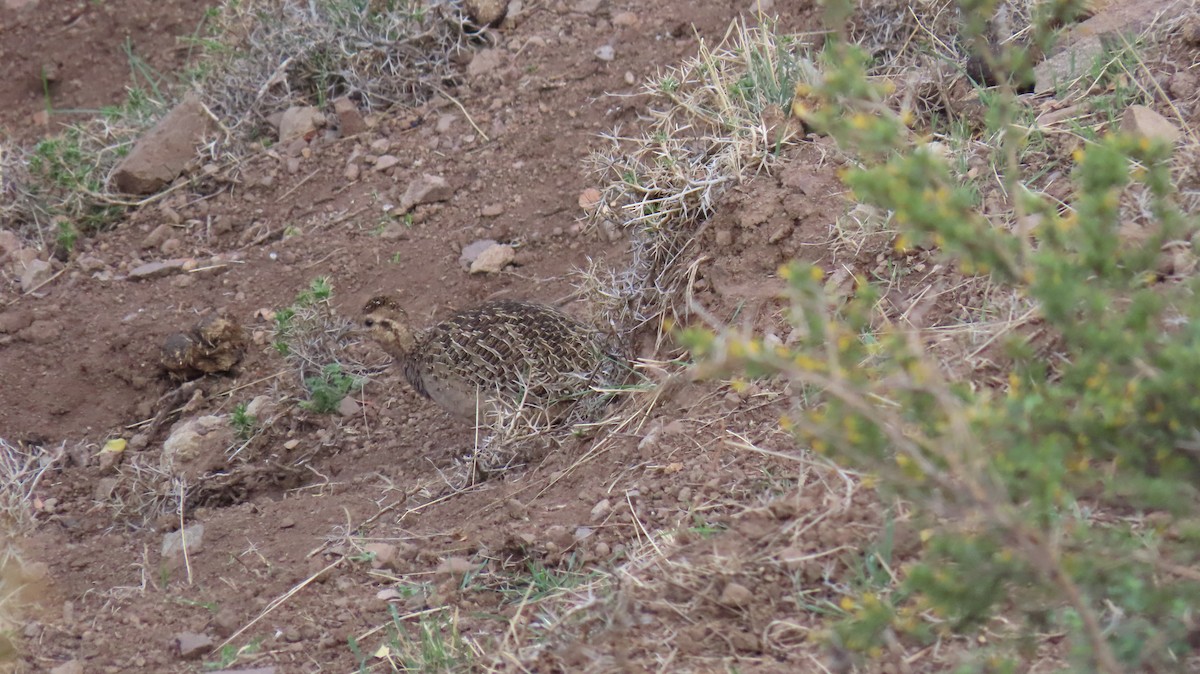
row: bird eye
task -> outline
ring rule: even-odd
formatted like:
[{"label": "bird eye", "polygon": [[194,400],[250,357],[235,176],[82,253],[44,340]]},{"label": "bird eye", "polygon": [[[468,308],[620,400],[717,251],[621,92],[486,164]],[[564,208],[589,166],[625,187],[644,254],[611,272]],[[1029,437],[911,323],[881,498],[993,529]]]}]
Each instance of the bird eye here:
[{"label": "bird eye", "polygon": [[367,318],[363,321],[366,327],[371,327],[374,325],[375,321],[373,318]]}]

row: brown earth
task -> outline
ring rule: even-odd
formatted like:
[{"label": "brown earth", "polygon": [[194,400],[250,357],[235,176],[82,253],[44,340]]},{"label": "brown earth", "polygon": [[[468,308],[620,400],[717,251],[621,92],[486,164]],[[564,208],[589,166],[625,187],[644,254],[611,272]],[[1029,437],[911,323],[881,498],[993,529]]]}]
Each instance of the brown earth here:
[{"label": "brown earth", "polygon": [[[37,489],[37,528],[19,547],[27,559],[44,565],[44,589],[21,635],[21,671],[46,671],[74,659],[90,672],[199,671],[216,665],[276,666],[278,672],[354,670],[360,663],[351,642],[369,654],[387,639],[390,601],[401,614],[454,606],[459,633],[475,643],[502,641],[508,629],[535,629],[534,615],[521,615],[520,578],[533,565],[583,574],[614,568],[644,547],[646,532],[680,529],[682,547],[700,545],[744,508],[731,494],[777,494],[783,501],[745,537],[784,536],[806,517],[797,487],[829,478],[823,471],[769,459],[730,445],[725,429],[741,428],[751,442],[784,451],[791,441],[773,430],[777,393],[690,386],[654,413],[605,441],[570,439],[527,452],[528,467],[449,495],[431,488],[473,446],[473,431],[413,394],[392,371],[368,384],[353,417],[304,414],[285,398],[279,418],[246,452],[231,478],[191,500],[181,519],[204,526],[203,546],[182,557],[161,555],[162,536],[179,528],[179,512],[142,522],[137,511],[148,503],[137,487],[166,492],[167,486],[130,468],[152,466],[172,421],[147,433],[144,421],[188,398],[159,399],[176,389],[157,365],[161,341],[214,309],[229,313],[254,335],[235,376],[202,378],[204,397],[185,414],[224,414],[255,397],[296,395],[295,375],[271,346],[261,310],[285,306],[317,275],[333,279],[336,311],[352,317],[365,298],[382,290],[398,292],[419,321],[498,295],[551,301],[571,293],[570,271],[594,258],[622,264],[625,242],[582,226],[578,195],[592,184],[582,162],[612,128],[637,129],[647,113],[636,94],[645,78],[695,52],[697,37],[718,42],[748,3],[536,3],[499,29],[501,62],[454,92],[471,119],[448,101],[387,113],[362,137],[314,141],[303,157],[264,153],[221,175],[211,195],[179,195],[137,211],[117,228],[82,241],[76,259],[60,277],[24,297],[12,277],[4,290],[0,427],[8,441],[65,448],[65,458]],[[53,60],[61,73],[52,93],[55,110],[119,103],[129,72],[120,48],[126,35],[156,70],[171,71],[187,56],[177,38],[196,29],[205,3],[161,5],[119,0],[66,6],[44,1],[0,16],[18,37],[3,40],[3,118],[13,137],[37,134],[32,115],[43,108],[37,64]],[[775,322],[773,270],[788,256],[820,259],[829,224],[844,208],[836,181],[817,151],[804,150],[781,178],[731,193],[705,252],[714,262],[702,276],[700,298],[724,315],[751,301]],[[627,597],[635,622],[660,621],[662,630],[686,629],[687,648],[701,671],[733,657],[744,672],[794,668],[793,647],[760,642],[789,576],[774,563],[710,576],[695,596],[718,595],[735,577],[756,590],[762,610],[699,608],[681,624],[661,612],[678,598],[648,591]],[[573,640],[573,626],[546,634],[538,671],[635,669],[659,657],[659,629],[638,637],[625,628],[597,627],[595,644]],[[409,182],[425,172],[444,176],[456,191],[446,203],[417,208],[410,226],[385,214]],[[460,247],[482,237],[514,244],[518,263],[502,274],[468,276],[457,262]],[[143,261],[216,255],[228,261],[217,269],[139,281],[124,276]],[[864,519],[861,526],[821,528],[849,541],[869,536],[879,522],[846,493],[845,502],[820,503],[831,521]],[[784,30],[809,30],[816,24],[809,2],[778,2]],[[176,638],[189,631],[245,651],[180,654]],[[113,436],[133,440],[118,473],[95,452]],[[383,173],[362,162],[363,153],[390,154],[403,160]],[[382,354],[363,346],[360,356],[379,366]],[[592,54],[604,44],[614,47],[612,62]],[[275,609],[274,602],[302,582],[305,587]],[[356,181],[345,176],[350,161],[362,169]]]},{"label": "brown earth", "polygon": [[[50,282],[25,295],[11,270],[0,278],[0,438],[63,453],[34,492],[35,525],[17,546],[41,582],[18,638],[17,672],[42,672],[76,661],[87,672],[153,672],[274,667],[274,672],[399,671],[403,639],[424,624],[448,640],[459,633],[478,668],[512,671],[845,671],[837,653],[815,644],[818,617],[877,560],[898,565],[916,547],[902,513],[886,512],[853,475],[801,457],[777,423],[788,396],[764,384],[688,383],[651,409],[623,410],[625,425],[578,437],[550,437],[523,445],[518,467],[463,489],[461,464],[477,441],[473,430],[412,393],[375,347],[354,344],[348,354],[368,364],[374,375],[347,416],[300,410],[298,375],[271,344],[269,312],[287,305],[318,275],[333,280],[335,312],[352,318],[365,299],[381,291],[397,292],[419,323],[494,296],[554,301],[572,293],[572,271],[594,259],[616,268],[628,262],[624,236],[584,225],[579,195],[597,184],[583,162],[613,129],[635,134],[649,119],[641,82],[697,51],[697,38],[717,43],[752,2],[533,2],[497,29],[498,60],[451,93],[470,116],[449,100],[384,113],[359,137],[313,139],[300,153],[278,146],[214,173],[206,192],[178,193],[134,212],[115,229],[81,240],[75,257]],[[892,254],[888,234],[862,248],[839,245],[832,227],[849,203],[837,178],[838,154],[817,139],[790,147],[775,170],[728,190],[698,242],[695,298],[717,315],[787,339],[775,270],[789,258],[817,262],[835,278],[886,273]],[[0,117],[7,136],[30,140],[47,129],[34,115],[45,108],[38,64],[55,63],[60,73],[51,93],[54,111],[116,104],[129,81],[124,36],[157,72],[177,70],[208,2],[150,3],[137,0],[68,3],[8,1],[0,12]],[[158,508],[175,486],[155,468],[175,419],[228,413],[259,395],[272,403],[261,430],[218,475],[193,488],[182,512]],[[251,344],[233,376],[210,375],[183,389],[160,371],[160,344],[217,310],[244,324]],[[924,293],[951,311],[971,303],[959,278],[918,252],[893,304]],[[517,263],[500,274],[469,275],[458,263],[460,249],[481,238],[514,245]],[[411,222],[388,213],[410,183],[426,173],[445,177],[455,194],[443,203],[416,207]],[[775,0],[783,32],[813,31],[819,16],[808,0]],[[131,281],[129,271],[153,260],[216,259],[193,272]],[[543,568],[569,581],[554,609],[535,601],[543,588],[529,580]],[[205,529],[185,554],[163,554],[162,541],[182,524]],[[938,669],[920,653],[881,664],[884,672]],[[98,450],[111,437],[130,440],[117,463]],[[365,155],[397,157],[396,166],[377,172]],[[888,553],[878,553],[878,532],[892,528]],[[566,310],[587,317],[590,307],[571,301]],[[616,57],[605,62],[594,51],[607,44]]]},{"label": "brown earth", "polygon": [[31,138],[46,129],[78,118],[86,111],[120,103],[134,67],[129,54],[147,66],[150,76],[168,78],[188,61],[192,51],[188,43],[182,38],[200,33],[206,9],[217,4],[209,0],[184,0],[168,3],[140,0],[63,2],[43,0],[6,0],[0,8],[0,65],[0,137]]}]

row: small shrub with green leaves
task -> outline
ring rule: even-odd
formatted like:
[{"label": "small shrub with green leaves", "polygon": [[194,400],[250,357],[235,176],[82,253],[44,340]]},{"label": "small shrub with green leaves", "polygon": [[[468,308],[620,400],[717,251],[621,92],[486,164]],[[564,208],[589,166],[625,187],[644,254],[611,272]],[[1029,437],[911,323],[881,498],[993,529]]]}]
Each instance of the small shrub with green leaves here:
[{"label": "small shrub with green leaves", "polygon": [[258,426],[259,420],[253,415],[249,414],[247,410],[248,406],[246,403],[240,403],[234,407],[230,419],[231,424],[240,439],[247,440],[253,436]]},{"label": "small shrub with green leaves", "polygon": [[330,414],[336,412],[341,402],[352,390],[363,387],[360,379],[342,372],[342,366],[338,363],[331,363],[323,367],[319,375],[305,378],[304,383],[310,395],[310,399],[299,404],[302,408],[322,414]]},{"label": "small shrub with green leaves", "polygon": [[[996,226],[938,153],[913,144],[904,118],[881,104],[889,90],[869,78],[862,53],[835,40],[826,48],[822,81],[799,90],[793,107],[809,124],[862,153],[866,164],[842,175],[858,200],[890,212],[901,233],[895,246],[934,245],[964,273],[986,275],[1036,304],[1042,340],[1016,330],[1007,340],[1011,365],[1007,386],[989,387],[949,379],[916,334],[880,318],[878,289],[859,277],[853,297],[842,301],[825,291],[821,269],[800,263],[783,267],[798,341],[786,346],[746,334],[689,329],[683,336],[697,358],[713,370],[782,376],[807,404],[780,420],[806,448],[867,472],[881,491],[910,504],[921,533],[922,553],[898,569],[899,586],[846,602],[850,615],[833,626],[827,637],[834,646],[871,657],[898,641],[925,645],[944,638],[987,636],[987,646],[975,646],[964,671],[1023,672],[1045,655],[1046,634],[1067,637],[1057,657],[1077,671],[1196,671],[1195,645],[1200,637],[1200,493],[1200,282],[1195,277],[1164,284],[1157,270],[1165,246],[1186,247],[1195,227],[1176,208],[1169,148],[1143,139],[1108,134],[1075,154],[1075,194],[1067,209],[1024,185],[1018,165],[1002,166],[1016,213],[1036,216],[1030,228]],[[1026,135],[1011,124],[1012,91],[999,91],[992,114],[1002,142],[1020,145]],[[1147,205],[1142,239],[1124,238],[1122,204],[1133,195]]]},{"label": "small shrub with green leaves", "polygon": [[330,303],[333,296],[333,282],[327,277],[317,277],[298,294],[291,305],[276,311],[274,319],[274,345],[276,350],[295,366],[308,395],[308,400],[301,403],[301,408],[320,413],[331,413],[336,411],[343,398],[363,386],[364,366],[348,359],[343,346],[352,337],[353,327],[350,322],[336,313]]}]

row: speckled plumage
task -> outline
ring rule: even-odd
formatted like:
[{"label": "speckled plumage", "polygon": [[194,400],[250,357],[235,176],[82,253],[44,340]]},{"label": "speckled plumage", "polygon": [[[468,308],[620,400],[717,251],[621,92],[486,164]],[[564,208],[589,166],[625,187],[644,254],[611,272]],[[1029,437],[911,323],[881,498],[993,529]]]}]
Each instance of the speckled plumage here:
[{"label": "speckled plumage", "polygon": [[610,354],[603,334],[553,307],[534,303],[507,300],[491,302],[458,312],[427,329],[413,332],[401,307],[390,297],[375,297],[364,308],[364,324],[371,336],[402,365],[406,380],[419,392],[455,415],[471,419],[487,411],[486,405],[497,400],[505,404],[554,402],[588,391],[590,385],[611,378],[617,360]]}]

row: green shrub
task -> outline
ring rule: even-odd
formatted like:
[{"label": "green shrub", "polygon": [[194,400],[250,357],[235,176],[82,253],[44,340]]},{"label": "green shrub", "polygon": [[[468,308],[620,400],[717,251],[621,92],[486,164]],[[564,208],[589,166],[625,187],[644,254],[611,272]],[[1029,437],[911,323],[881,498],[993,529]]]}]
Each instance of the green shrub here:
[{"label": "green shrub", "polygon": [[361,388],[362,384],[360,380],[343,372],[340,363],[330,363],[323,368],[318,376],[304,378],[305,387],[309,390],[310,400],[299,403],[302,408],[319,413],[328,414],[336,412],[343,399],[355,388]]},{"label": "green shrub", "polygon": [[[781,420],[803,446],[868,472],[881,490],[912,505],[923,543],[919,557],[900,569],[898,588],[861,597],[830,633],[831,644],[869,656],[881,653],[891,638],[926,644],[946,636],[988,636],[972,671],[1021,671],[1034,661],[1041,634],[1064,633],[1068,639],[1067,656],[1076,671],[1186,670],[1200,632],[1198,479],[1200,475],[1200,305],[1195,278],[1164,284],[1157,271],[1165,242],[1187,241],[1194,227],[1176,208],[1168,147],[1140,139],[1110,134],[1075,154],[1076,193],[1066,213],[1025,185],[1015,162],[999,166],[1016,213],[1039,223],[1027,229],[1003,227],[981,213],[974,197],[939,154],[912,141],[904,117],[881,103],[891,91],[870,79],[863,54],[835,40],[826,48],[822,82],[798,90],[792,108],[812,126],[862,153],[866,164],[842,176],[859,201],[891,212],[901,232],[895,247],[935,246],[966,275],[985,275],[1035,303],[1046,336],[1036,343],[1018,330],[1010,337],[1008,386],[990,387],[948,379],[916,334],[879,319],[879,289],[858,278],[854,296],[842,302],[825,292],[821,269],[796,263],[779,270],[789,287],[790,317],[801,337],[792,345],[771,344],[751,335],[690,329],[683,336],[697,358],[710,367],[786,377],[810,404]],[[1002,85],[989,116],[1001,133],[998,157],[1013,157],[1026,136],[1011,123],[1015,94]],[[1148,205],[1144,240],[1121,237],[1121,201],[1136,194]]]}]

